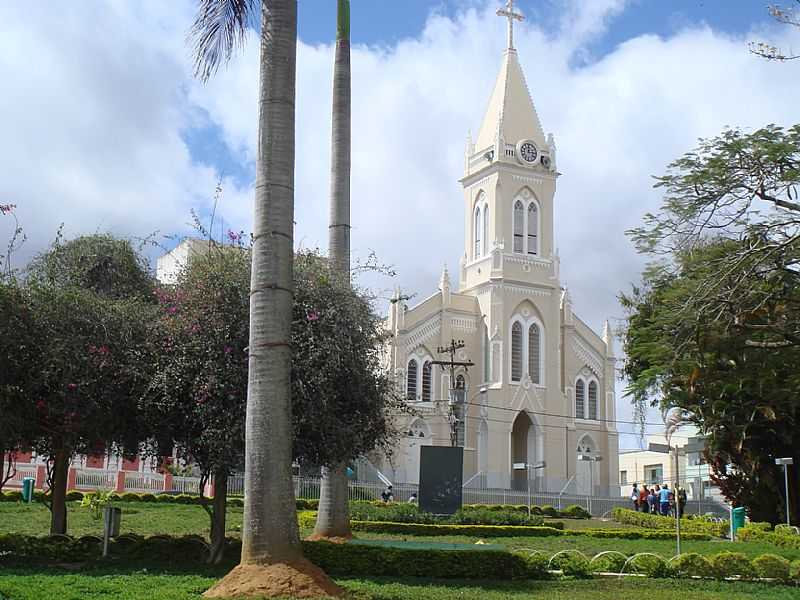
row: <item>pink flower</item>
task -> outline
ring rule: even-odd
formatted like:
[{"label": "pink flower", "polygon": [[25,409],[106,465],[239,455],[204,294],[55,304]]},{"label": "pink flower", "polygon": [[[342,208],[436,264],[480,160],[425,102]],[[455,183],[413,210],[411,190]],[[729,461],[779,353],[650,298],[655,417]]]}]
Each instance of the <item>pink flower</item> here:
[{"label": "pink flower", "polygon": [[224,349],[224,353],[226,354],[230,354],[232,351],[233,350],[232,347],[228,346],[225,346]]},{"label": "pink flower", "polygon": [[319,313],[315,311],[308,311],[307,314],[307,320],[310,321],[315,321],[319,319]]},{"label": "pink flower", "polygon": [[173,306],[170,306],[167,311],[169,314],[173,315],[177,313],[177,307]]},{"label": "pink flower", "polygon": [[69,390],[73,390],[77,389],[78,385],[74,383],[70,383],[66,385]]}]

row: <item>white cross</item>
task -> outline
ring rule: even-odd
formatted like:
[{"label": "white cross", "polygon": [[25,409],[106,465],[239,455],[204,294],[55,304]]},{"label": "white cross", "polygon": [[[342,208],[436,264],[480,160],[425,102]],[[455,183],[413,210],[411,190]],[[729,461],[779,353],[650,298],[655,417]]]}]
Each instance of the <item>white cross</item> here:
[{"label": "white cross", "polygon": [[525,17],[520,13],[514,13],[514,0],[507,0],[505,9],[498,9],[496,13],[499,16],[506,17],[508,20],[508,49],[513,49],[513,26],[514,20],[522,21]]}]

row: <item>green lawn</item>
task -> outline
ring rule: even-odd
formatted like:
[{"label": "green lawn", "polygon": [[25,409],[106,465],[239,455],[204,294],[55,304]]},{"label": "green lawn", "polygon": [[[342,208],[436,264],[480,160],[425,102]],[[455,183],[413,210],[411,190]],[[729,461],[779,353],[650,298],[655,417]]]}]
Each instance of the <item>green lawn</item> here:
[{"label": "green lawn", "polygon": [[[123,510],[121,529],[123,533],[135,533],[143,535],[165,534],[170,535],[199,534],[208,537],[209,521],[201,506],[191,505],[132,502],[118,504]],[[675,542],[668,540],[633,540],[579,537],[542,538],[528,537],[506,538],[484,538],[484,541],[512,548],[539,550],[551,553],[567,549],[578,549],[589,556],[611,548],[627,554],[639,552],[654,552],[668,558],[675,554]],[[49,532],[49,512],[44,505],[1,502],[0,507],[0,533],[22,533],[32,535],[43,535]],[[800,550],[787,549],[754,542],[733,543],[722,540],[708,541],[683,541],[681,551],[713,554],[725,550],[741,552],[753,557],[766,553],[776,553],[791,559],[800,559]],[[101,535],[103,523],[92,519],[88,510],[80,507],[78,502],[69,502],[68,507],[68,530],[71,535],[78,536],[89,534]],[[474,544],[479,538],[464,536],[414,536],[405,538],[415,542]],[[567,528],[606,528],[623,527],[611,521],[562,519]],[[227,531],[230,536],[239,536],[242,520],[242,507],[232,507],[228,509]],[[360,532],[355,536],[360,539],[403,540],[403,536]],[[302,531],[306,535],[311,531]]]},{"label": "green lawn", "polygon": [[[698,600],[789,600],[798,597],[795,588],[760,584],[638,579],[606,579],[585,581],[531,582],[483,582],[420,580],[397,580],[377,578],[365,580],[341,579],[337,581],[356,600],[461,600],[473,598],[488,600],[524,599],[559,600],[622,600],[646,598],[650,600],[671,600],[683,596]],[[216,572],[165,571],[106,567],[84,572],[75,572],[57,569],[36,569],[30,568],[0,569],[0,597],[4,600],[40,600],[45,597],[61,600],[97,600],[104,599],[127,600],[200,600],[202,594],[222,573]]]}]

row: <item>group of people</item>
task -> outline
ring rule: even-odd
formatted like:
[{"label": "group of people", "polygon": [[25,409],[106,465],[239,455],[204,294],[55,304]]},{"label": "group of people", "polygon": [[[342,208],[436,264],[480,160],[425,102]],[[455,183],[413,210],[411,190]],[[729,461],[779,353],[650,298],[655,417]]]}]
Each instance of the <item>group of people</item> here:
[{"label": "group of people", "polygon": [[[386,503],[394,502],[394,494],[392,485],[388,485],[385,489],[381,494],[381,500]],[[411,504],[418,504],[417,494],[416,492],[412,492],[407,502]]]},{"label": "group of people", "polygon": [[682,518],[687,500],[687,495],[685,489],[679,486],[676,489],[678,494],[665,483],[661,485],[657,484],[648,489],[647,485],[643,484],[640,489],[634,482],[631,497],[631,501],[633,502],[634,510],[652,514],[660,514],[664,516],[675,516],[677,511],[678,516]]}]

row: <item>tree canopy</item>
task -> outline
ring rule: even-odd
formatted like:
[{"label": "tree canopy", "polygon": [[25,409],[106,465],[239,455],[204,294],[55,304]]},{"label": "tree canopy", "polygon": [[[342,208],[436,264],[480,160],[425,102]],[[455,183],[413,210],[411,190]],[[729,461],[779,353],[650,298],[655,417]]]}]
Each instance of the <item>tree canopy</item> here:
[{"label": "tree canopy", "polygon": [[[620,297],[628,315],[624,343],[626,357],[623,371],[630,381],[628,392],[640,410],[650,404],[684,409],[689,420],[708,436],[707,456],[715,471],[715,479],[727,497],[750,508],[754,519],[776,521],[782,513],[782,473],[773,463],[777,456],[793,456],[800,463],[800,436],[795,432],[798,419],[800,382],[796,367],[800,358],[800,244],[799,233],[800,205],[796,204],[800,159],[800,126],[786,130],[771,126],[750,134],[731,130],[714,139],[702,141],[699,148],[671,164],[667,175],[657,178],[657,186],[666,190],[661,213],[646,215],[645,226],[630,233],[641,250],[656,259],[643,274],[643,284]],[[797,499],[798,478],[794,476],[791,494]],[[794,518],[800,518],[800,506],[794,501]]]}]

